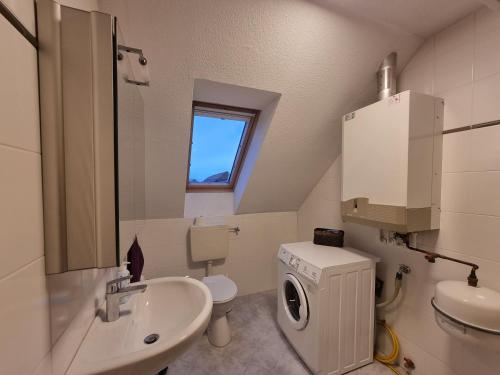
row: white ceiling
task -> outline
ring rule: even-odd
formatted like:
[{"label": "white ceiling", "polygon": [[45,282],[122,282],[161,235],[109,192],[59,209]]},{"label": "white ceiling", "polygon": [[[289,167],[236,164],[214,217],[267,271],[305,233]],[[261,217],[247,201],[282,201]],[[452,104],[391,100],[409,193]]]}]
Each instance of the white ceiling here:
[{"label": "white ceiling", "polygon": [[238,213],[296,210],[339,153],[339,120],[343,114],[376,100],[374,73],[383,57],[393,50],[398,52],[400,65],[404,65],[422,42],[422,37],[442,28],[476,6],[472,0],[323,0],[322,4],[299,0],[100,0],[100,9],[117,15],[128,44],[144,49],[149,61],[151,86],[142,90],[145,104],[146,136],[146,217],[151,218],[183,217],[191,119],[191,106],[195,79],[202,79],[282,94],[258,153],[245,178],[245,185],[238,193]]},{"label": "white ceiling", "polygon": [[352,15],[386,25],[400,31],[416,35],[423,37],[427,37],[444,28],[460,18],[472,12],[480,6],[480,0],[314,0],[318,3],[335,10],[341,10]]}]

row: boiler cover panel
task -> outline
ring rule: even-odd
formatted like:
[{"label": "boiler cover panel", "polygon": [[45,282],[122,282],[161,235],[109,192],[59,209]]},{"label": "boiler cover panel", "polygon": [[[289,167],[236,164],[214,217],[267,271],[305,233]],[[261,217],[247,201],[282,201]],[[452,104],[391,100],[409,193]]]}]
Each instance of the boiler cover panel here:
[{"label": "boiler cover panel", "polygon": [[376,103],[345,116],[343,122],[343,137],[342,158],[343,168],[342,201],[359,198],[368,198],[371,204],[398,206],[407,206],[407,189],[409,122],[409,113],[410,99],[409,91]]}]

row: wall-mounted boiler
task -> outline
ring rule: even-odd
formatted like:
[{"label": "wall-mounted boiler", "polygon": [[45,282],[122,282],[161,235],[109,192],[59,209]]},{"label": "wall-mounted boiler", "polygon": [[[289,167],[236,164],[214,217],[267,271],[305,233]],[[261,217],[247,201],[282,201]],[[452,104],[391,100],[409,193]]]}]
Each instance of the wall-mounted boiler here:
[{"label": "wall-mounted boiler", "polygon": [[443,99],[410,91],[405,91],[343,116],[342,155],[342,216],[344,221],[365,224],[402,233],[438,229],[440,220],[441,172],[442,151]]}]

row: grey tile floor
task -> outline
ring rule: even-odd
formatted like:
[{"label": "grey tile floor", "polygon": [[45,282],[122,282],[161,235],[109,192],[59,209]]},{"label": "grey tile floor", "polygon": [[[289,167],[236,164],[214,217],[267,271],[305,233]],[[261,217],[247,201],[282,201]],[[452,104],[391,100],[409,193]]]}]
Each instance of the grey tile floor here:
[{"label": "grey tile floor", "polygon": [[[232,329],[232,341],[225,348],[217,348],[208,343],[207,335],[203,335],[185,354],[169,366],[167,375],[289,375],[307,375],[311,374],[282,334],[276,322],[276,293],[272,291],[236,298],[233,309],[229,316],[229,322]],[[391,375],[391,371],[379,363],[374,363],[349,373],[352,375]]]}]

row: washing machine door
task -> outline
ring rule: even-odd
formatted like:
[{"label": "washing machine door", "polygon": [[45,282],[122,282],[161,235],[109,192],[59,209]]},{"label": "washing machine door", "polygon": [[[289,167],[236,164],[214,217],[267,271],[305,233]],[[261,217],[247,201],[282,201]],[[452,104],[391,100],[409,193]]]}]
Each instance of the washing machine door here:
[{"label": "washing machine door", "polygon": [[306,295],[300,281],[292,274],[286,272],[282,286],[282,302],[291,326],[298,330],[304,329],[307,324],[309,315],[309,308]]}]

